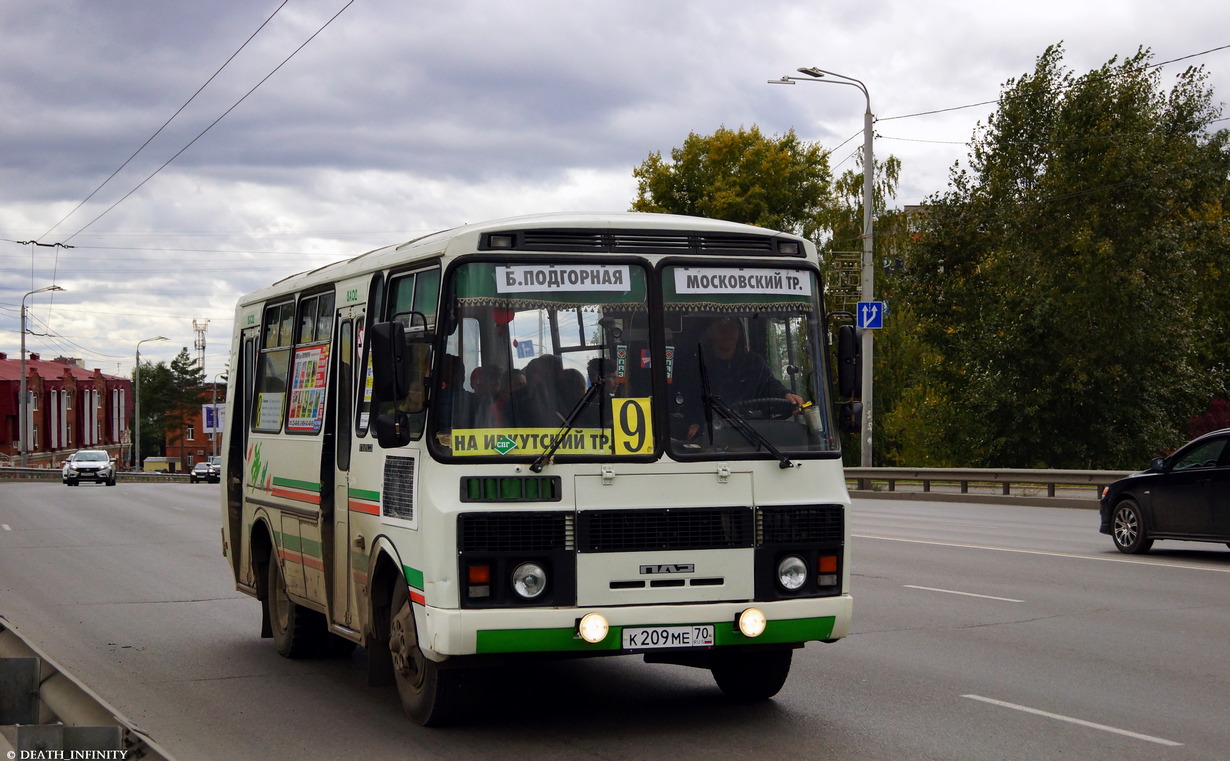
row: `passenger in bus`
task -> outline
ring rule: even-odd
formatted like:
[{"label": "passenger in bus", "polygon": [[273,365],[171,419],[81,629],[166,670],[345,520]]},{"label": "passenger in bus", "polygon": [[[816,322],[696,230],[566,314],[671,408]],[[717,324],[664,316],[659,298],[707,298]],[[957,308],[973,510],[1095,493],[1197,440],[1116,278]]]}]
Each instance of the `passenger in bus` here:
[{"label": "passenger in bus", "polygon": [[471,427],[475,402],[475,394],[464,389],[465,367],[463,361],[455,355],[445,354],[441,357],[440,374],[440,385],[436,403],[440,430]]},{"label": "passenger in bus", "polygon": [[470,375],[470,385],[474,395],[469,423],[472,427],[483,428],[499,427],[503,425],[503,408],[507,402],[504,386],[505,370],[498,365],[483,365],[474,369]]},{"label": "passenger in bus", "polygon": [[569,368],[562,371],[559,392],[559,409],[564,412],[565,416],[570,413],[575,406],[585,394],[587,387],[585,376],[579,369]]},{"label": "passenger in bus", "polygon": [[[518,427],[554,427],[559,425],[563,419],[559,412],[561,405],[559,396],[563,371],[562,362],[557,355],[545,354],[534,358],[524,367],[525,386],[510,395],[510,404],[513,421]],[[565,417],[570,408],[562,413]]]},{"label": "passenger in bus", "polygon": [[610,399],[618,395],[619,389],[619,379],[615,376],[613,363],[609,358],[597,357],[587,362],[587,374],[590,387],[598,384],[603,388],[594,394],[578,418],[577,426],[584,428],[609,428],[611,424]]},{"label": "passenger in bus", "polygon": [[683,412],[682,419],[686,426],[684,438],[691,441],[703,427],[704,409],[700,397],[702,390],[700,367],[702,358],[707,377],[710,393],[729,405],[735,406],[752,399],[783,398],[797,409],[804,403],[802,397],[788,390],[772,372],[762,356],[748,350],[742,323],[737,317],[716,317],[710,322],[701,337],[698,348],[700,357],[694,356],[684,361],[674,382],[678,397],[683,399]]}]

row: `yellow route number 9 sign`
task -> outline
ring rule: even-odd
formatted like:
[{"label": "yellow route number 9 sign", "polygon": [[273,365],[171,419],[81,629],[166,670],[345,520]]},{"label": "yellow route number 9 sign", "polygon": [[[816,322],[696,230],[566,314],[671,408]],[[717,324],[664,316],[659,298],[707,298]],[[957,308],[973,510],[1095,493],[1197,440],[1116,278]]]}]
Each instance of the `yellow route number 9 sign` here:
[{"label": "yellow route number 9 sign", "polygon": [[653,436],[650,398],[612,398],[612,413],[614,428],[614,455],[640,454],[653,450]]}]

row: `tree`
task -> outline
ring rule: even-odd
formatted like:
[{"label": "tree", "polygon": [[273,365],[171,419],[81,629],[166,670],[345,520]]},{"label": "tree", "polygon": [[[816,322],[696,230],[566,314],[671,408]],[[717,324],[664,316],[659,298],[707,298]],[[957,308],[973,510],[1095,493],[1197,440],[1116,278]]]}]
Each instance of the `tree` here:
[{"label": "tree", "polygon": [[135,462],[139,465],[147,456],[160,456],[164,453],[166,432],[165,413],[168,404],[168,400],[172,398],[169,367],[162,362],[156,364],[150,361],[143,361],[140,367],[139,380],[140,384],[138,389],[136,373],[134,371],[134,387],[140,402],[141,420],[133,420],[133,431],[139,425],[141,451],[135,454]]},{"label": "tree", "polygon": [[141,458],[148,456],[165,456],[167,443],[175,443],[181,440],[188,424],[196,418],[202,404],[206,403],[208,396],[204,383],[204,372],[184,347],[170,364],[143,362],[140,370],[141,430]]},{"label": "tree", "polygon": [[[195,420],[202,406],[209,400],[204,383],[204,370],[189,354],[187,348],[183,347],[178,355],[171,361],[170,370],[172,398],[166,410],[166,425],[171,437],[167,443],[176,443],[182,440],[189,423]],[[187,463],[183,460],[181,451],[181,469],[186,467]]]},{"label": "tree", "polygon": [[[940,454],[941,463],[1001,467],[1129,467],[1182,440],[1185,422],[1208,403],[1210,389],[1225,389],[1225,370],[1211,366],[1218,349],[1226,346],[1225,205],[1229,160],[1226,131],[1211,133],[1208,126],[1219,116],[1201,69],[1187,69],[1166,92],[1146,50],[1076,78],[1062,67],[1062,46],[1051,46],[1039,58],[1033,73],[1007,83],[998,110],[974,136],[969,171],[955,166],[948,191],[930,199],[909,252],[905,295],[930,361],[920,364],[902,398],[910,401],[886,414],[895,430],[921,427],[900,457],[915,462]],[[1193,305],[1210,313],[1191,315]]]},{"label": "tree", "polygon": [[671,161],[665,161],[660,152],[653,152],[633,173],[639,187],[631,207],[633,211],[683,214],[750,224],[795,233],[814,239],[827,225],[824,216],[830,198],[832,179],[827,156],[818,145],[801,142],[793,130],[778,137],[766,137],[755,127],[733,131],[721,126],[711,137],[690,133],[682,147],[671,150]]}]

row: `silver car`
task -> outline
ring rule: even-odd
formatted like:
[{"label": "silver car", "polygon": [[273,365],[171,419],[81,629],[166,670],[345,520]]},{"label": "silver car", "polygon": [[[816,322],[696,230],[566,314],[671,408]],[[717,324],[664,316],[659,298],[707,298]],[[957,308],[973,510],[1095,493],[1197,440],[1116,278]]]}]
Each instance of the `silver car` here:
[{"label": "silver car", "polygon": [[97,483],[102,483],[108,486],[114,486],[116,482],[116,465],[114,459],[104,450],[78,450],[65,461],[62,470],[62,480],[65,485],[76,486],[82,481],[91,481]]}]

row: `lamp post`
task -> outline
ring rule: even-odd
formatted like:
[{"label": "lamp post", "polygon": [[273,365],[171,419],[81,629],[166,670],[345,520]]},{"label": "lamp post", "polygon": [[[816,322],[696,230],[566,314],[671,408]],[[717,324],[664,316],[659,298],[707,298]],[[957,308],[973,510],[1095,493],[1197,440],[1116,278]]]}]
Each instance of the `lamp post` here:
[{"label": "lamp post", "polygon": [[[812,82],[843,85],[855,87],[861,91],[865,98],[863,161],[864,165],[863,200],[863,251],[861,267],[861,300],[867,302],[874,301],[873,215],[874,199],[873,117],[868,89],[863,82],[852,77],[813,67],[804,67],[796,70],[807,77],[784,76],[777,80],[769,80],[770,84],[794,84],[798,82]],[[872,466],[873,419],[874,329],[862,329],[861,348],[863,368],[861,383],[862,418],[861,425],[861,467]]]},{"label": "lamp post", "polygon": [[27,329],[26,324],[26,298],[32,295],[44,292],[52,292],[66,290],[56,284],[28,292],[22,296],[20,311],[20,369],[19,408],[20,412],[19,431],[19,463],[21,467],[26,467],[29,447],[29,429],[27,387],[26,338]]},{"label": "lamp post", "polygon": [[217,446],[217,428],[218,424],[217,401],[217,384],[218,378],[222,377],[226,373],[218,373],[213,376],[213,381],[211,384],[211,417],[213,426],[210,434],[211,440],[211,453],[214,457],[218,455]]},{"label": "lamp post", "polygon": [[137,341],[134,374],[134,421],[133,425],[134,455],[134,468],[139,470],[141,465],[140,446],[140,388],[140,345],[145,342],[170,340],[165,337],[160,336]]}]

